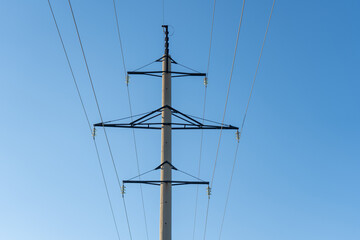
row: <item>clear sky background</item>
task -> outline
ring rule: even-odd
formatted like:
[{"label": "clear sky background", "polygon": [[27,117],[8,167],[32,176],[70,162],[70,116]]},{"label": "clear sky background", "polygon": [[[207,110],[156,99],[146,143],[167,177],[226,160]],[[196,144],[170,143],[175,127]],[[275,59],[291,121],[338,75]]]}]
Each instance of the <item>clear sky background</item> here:
[{"label": "clear sky background", "polygon": [[[338,1],[277,1],[275,7],[240,146],[222,239],[271,240],[360,240],[360,126],[360,79],[359,75],[360,55],[360,2],[356,0]],[[0,240],[74,240],[117,239],[92,141],[48,5],[46,0],[24,1],[8,1],[0,0],[0,90],[1,130],[0,147]],[[112,1],[87,1],[73,0],[72,3],[104,119],[110,120],[130,115]],[[213,1],[165,0],[165,23],[171,25],[170,54],[178,62],[202,72],[206,71]],[[129,1],[116,1],[127,70],[133,70],[150,62],[163,55],[162,0],[133,0]],[[240,127],[273,0],[254,0],[246,2],[236,61],[225,122]],[[242,1],[217,1],[209,79],[206,118],[221,122],[230,73]],[[52,0],[53,7],[91,122],[100,123],[67,1]],[[218,239],[220,226],[236,143],[234,131],[225,131],[222,138],[210,206],[206,239]],[[195,206],[196,186],[173,188],[173,240],[192,239]],[[202,115],[204,87],[202,78],[173,79],[173,106],[181,111],[198,116]],[[121,180],[138,175],[131,129],[109,129],[108,133]],[[173,139],[173,163],[178,168],[196,176],[199,157],[200,131],[174,132]],[[146,112],[161,106],[161,79],[134,75],[129,82],[134,114]],[[97,138],[121,239],[129,239],[123,206],[103,133],[99,130]],[[160,131],[138,130],[136,134],[141,173],[160,164]],[[129,185],[125,196],[133,239],[146,239],[139,186]],[[143,186],[150,240],[158,239],[159,207],[159,188],[155,186]],[[215,157],[219,131],[206,131],[204,135],[204,142],[201,179],[210,180]],[[205,187],[200,187],[195,239],[203,239],[207,195]],[[157,178],[159,173],[151,173],[148,178]],[[154,64],[151,69],[160,70],[160,64]],[[175,175],[179,180],[183,175]]]}]

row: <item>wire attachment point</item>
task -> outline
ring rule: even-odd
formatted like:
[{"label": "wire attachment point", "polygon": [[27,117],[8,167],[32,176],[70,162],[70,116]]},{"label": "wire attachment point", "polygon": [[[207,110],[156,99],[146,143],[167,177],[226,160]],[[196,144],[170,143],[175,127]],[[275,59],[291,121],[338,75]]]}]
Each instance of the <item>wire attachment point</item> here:
[{"label": "wire attachment point", "polygon": [[208,84],[208,79],[205,75],[204,80],[204,84],[206,88]]},{"label": "wire attachment point", "polygon": [[209,199],[210,199],[211,193],[211,188],[209,185],[207,188],[207,194]]},{"label": "wire attachment point", "polygon": [[238,143],[239,143],[241,135],[239,131],[237,129],[236,134],[236,138]]},{"label": "wire attachment point", "polygon": [[126,80],[125,81],[128,86],[130,78],[129,75],[126,75]]},{"label": "wire attachment point", "polygon": [[125,185],[123,184],[121,187],[121,192],[123,199],[124,197],[124,196],[126,189]]},{"label": "wire attachment point", "polygon": [[96,128],[94,126],[92,133],[92,136],[95,140],[96,132]]}]

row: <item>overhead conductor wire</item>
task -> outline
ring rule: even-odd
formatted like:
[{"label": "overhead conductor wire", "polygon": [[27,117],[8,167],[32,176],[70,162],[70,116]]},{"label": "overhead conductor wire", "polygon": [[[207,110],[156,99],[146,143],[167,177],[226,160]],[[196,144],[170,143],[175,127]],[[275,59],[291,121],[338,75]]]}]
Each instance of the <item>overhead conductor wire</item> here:
[{"label": "overhead conductor wire", "polygon": [[[96,94],[94,85],[92,79],[87,61],[82,43],[78,29],[75,17],[70,0],[68,0],[69,5],[76,30],[77,35],[82,52],[83,57],[86,67],[90,83],[92,88],[93,96],[94,96],[98,112],[101,120],[104,133],[108,148],[111,158],[113,166],[116,176],[118,185],[121,192],[121,185],[118,173],[114,159],[109,141],[106,130],[103,123],[103,119],[100,108],[98,100]],[[126,220],[127,222],[130,239],[132,239],[132,237],[130,225],[126,206],[125,200],[126,199],[122,198],[125,212]]]},{"label": "overhead conductor wire", "polygon": [[[126,68],[124,55],[119,25],[118,16],[116,8],[115,0],[113,0],[113,5],[116,22],[116,25],[119,42],[121,52],[124,74],[124,76],[126,80],[127,91],[129,107],[131,119],[132,122],[133,120],[133,114],[131,101],[130,92],[129,88]],[[142,204],[144,220],[146,234],[147,240],[149,240],[148,228],[146,214],[145,207],[145,203],[143,193],[142,185],[140,184],[139,186],[140,188]],[[140,175],[140,166],[138,156],[137,144],[135,132],[134,128],[132,128],[133,141],[134,145],[135,154],[138,174]],[[139,175],[139,180],[141,179]]]},{"label": "overhead conductor wire", "polygon": [[[245,2],[245,0],[243,0],[242,8],[241,12],[240,21],[239,23],[237,35],[236,42],[233,59],[230,75],[228,87],[225,104],[224,111],[222,119],[222,125],[220,126],[223,126],[226,114],[227,106],[229,95],[231,84],[234,67],[236,58],[237,50],[239,39],[244,10]],[[213,185],[216,168],[218,157],[219,150],[221,141],[222,133],[223,128],[221,127],[220,131],[218,144],[216,154],[213,171],[211,180],[210,185],[210,189],[211,189]],[[207,225],[208,215],[210,203],[210,196],[208,199],[206,214],[205,222],[204,235],[203,239],[205,240],[206,236]]]},{"label": "overhead conductor wire", "polygon": [[253,91],[255,83],[256,78],[260,64],[263,51],[268,31],[269,28],[272,15],[275,4],[275,0],[274,0],[272,6],[270,14],[265,33],[257,65],[252,83],[252,84],[250,92],[245,111],[240,130],[238,141],[236,148],[230,179],[228,188],[227,193],[226,201],[220,229],[219,240],[221,239],[221,235],[222,233],[225,216],[228,204],[229,197],[230,193],[233,176],[236,163],[239,145],[245,122],[249,106]]},{"label": "overhead conductor wire", "polygon": [[[209,51],[208,56],[207,68],[206,72],[206,76],[204,80],[204,96],[203,107],[202,122],[204,125],[205,112],[206,108],[207,90],[208,78],[210,63],[211,56],[212,42],[213,31],[215,15],[216,0],[214,0],[213,7],[212,19],[210,35]],[[197,216],[198,200],[199,188],[197,185],[196,190],[196,195],[195,206],[194,217],[193,236],[193,240],[195,239],[196,225]],[[201,130],[200,149],[198,165],[198,178],[200,178],[201,168],[202,153],[203,145],[203,138],[204,132],[202,128]]]},{"label": "overhead conductor wire", "polygon": [[162,0],[162,25],[166,24],[164,23],[165,21],[165,0]]},{"label": "overhead conductor wire", "polygon": [[[63,41],[57,22],[51,5],[50,0],[48,0],[49,7],[54,21],[63,50],[70,70],[80,102],[90,131],[90,134],[92,134],[92,129],[86,109],[76,80],[70,61]],[[106,192],[107,197],[109,204],[112,216],[118,239],[120,240],[120,236],[117,223],[114,212],[106,180],[100,157],[99,152],[95,138],[93,136],[93,143],[95,148],[98,161],[103,181]]]}]

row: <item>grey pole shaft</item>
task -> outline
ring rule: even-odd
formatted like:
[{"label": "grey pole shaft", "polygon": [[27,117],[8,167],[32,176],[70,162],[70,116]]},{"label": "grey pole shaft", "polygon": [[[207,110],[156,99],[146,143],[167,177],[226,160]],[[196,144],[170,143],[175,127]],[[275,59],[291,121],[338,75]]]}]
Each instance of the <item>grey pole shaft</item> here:
[{"label": "grey pole shaft", "polygon": [[[171,240],[171,236],[172,200],[172,186],[170,182],[166,183],[161,183],[160,190],[160,229],[159,240]],[[171,72],[171,62],[169,54],[165,54],[163,59],[162,66],[162,106],[171,106]],[[167,162],[172,163],[171,142],[172,138],[171,131],[171,125],[163,125],[161,131],[161,163]],[[172,167],[168,164],[163,164],[161,171],[161,181],[172,181]],[[171,110],[168,108],[164,108],[162,114],[162,123],[167,123],[171,123]]]}]

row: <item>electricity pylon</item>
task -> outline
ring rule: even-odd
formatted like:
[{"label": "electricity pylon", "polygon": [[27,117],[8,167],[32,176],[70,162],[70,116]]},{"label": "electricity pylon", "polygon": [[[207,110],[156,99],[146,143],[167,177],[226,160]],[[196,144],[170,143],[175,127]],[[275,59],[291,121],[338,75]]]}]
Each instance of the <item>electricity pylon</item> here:
[{"label": "electricity pylon", "polygon": [[[161,129],[161,164],[153,170],[161,170],[160,180],[134,180],[136,177],[123,181],[123,184],[134,183],[156,185],[160,185],[160,224],[159,228],[160,232],[159,237],[160,240],[171,240],[172,238],[172,186],[186,185],[191,184],[203,184],[207,185],[210,193],[209,182],[196,178],[198,181],[176,181],[172,180],[172,170],[179,171],[172,163],[172,130],[217,129],[231,129],[238,130],[238,127],[233,126],[220,123],[215,126],[211,120],[211,124],[204,124],[204,119],[198,120],[183,113],[173,108],[171,102],[171,81],[172,77],[201,76],[205,78],[203,83],[207,84],[206,73],[173,71],[171,69],[172,64],[178,64],[169,54],[169,34],[167,25],[163,25],[165,36],[165,48],[164,55],[154,62],[162,62],[162,71],[129,71],[127,75],[145,75],[162,78],[162,107],[159,108],[149,113],[145,114],[129,123],[118,123],[117,120],[98,123],[93,125],[96,127],[138,128],[143,129]],[[161,122],[155,120],[161,115]],[[177,121],[172,121],[173,116]]]}]

